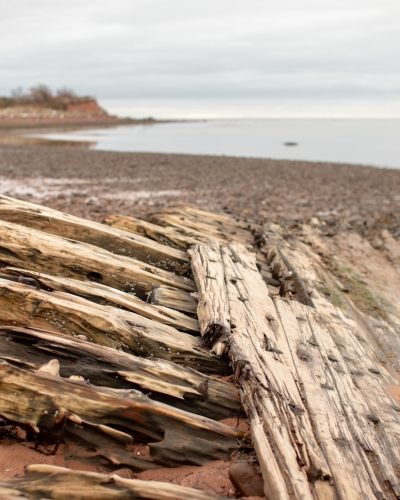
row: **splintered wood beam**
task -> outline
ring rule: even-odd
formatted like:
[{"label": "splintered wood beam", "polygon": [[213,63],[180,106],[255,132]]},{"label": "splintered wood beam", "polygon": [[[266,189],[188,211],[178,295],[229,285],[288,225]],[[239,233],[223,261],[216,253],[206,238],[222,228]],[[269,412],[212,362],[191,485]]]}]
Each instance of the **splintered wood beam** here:
[{"label": "splintered wood beam", "polygon": [[[20,369],[3,361],[0,365],[0,416],[7,421],[12,422],[34,432],[36,439],[46,442],[63,440],[67,442],[74,440],[96,447],[99,453],[105,455],[115,464],[123,464],[127,462],[133,468],[153,468],[156,464],[170,467],[186,464],[201,465],[211,460],[218,460],[226,458],[238,447],[237,440],[245,438],[243,433],[215,421],[151,400],[142,393],[134,390],[120,390],[94,386],[84,381],[69,380],[41,371],[32,372]],[[133,439],[150,444],[150,459],[138,456],[132,452]],[[109,440],[104,447],[101,438]]]},{"label": "splintered wood beam", "polygon": [[[242,403],[249,417],[254,441],[264,479],[265,491],[268,498],[301,499],[314,497],[319,499],[332,498],[356,500],[399,497],[400,433],[399,408],[386,392],[385,386],[395,383],[389,373],[380,366],[368,343],[360,341],[357,323],[337,308],[325,304],[323,313],[294,301],[269,297],[267,288],[256,266],[256,256],[240,244],[232,243],[221,249],[229,307],[231,333],[229,337],[230,356],[240,388]],[[225,291],[214,281],[215,287],[210,297]],[[215,262],[204,264],[203,276]],[[201,256],[211,255],[211,261],[217,260],[209,250]],[[198,280],[200,297],[204,281]]]},{"label": "splintered wood beam", "polygon": [[167,286],[159,285],[155,285],[153,288],[149,299],[151,304],[158,306],[162,306],[191,314],[195,314],[197,309],[197,299],[188,292]]},{"label": "splintered wood beam", "polygon": [[207,345],[212,346],[213,351],[219,356],[227,352],[228,348],[230,332],[230,325],[229,304],[226,290],[224,266],[222,260],[220,248],[218,242],[214,240],[206,246],[195,245],[189,252],[191,259],[193,275],[198,289],[198,297],[197,314],[200,326],[200,333],[206,339]]},{"label": "splintered wood beam", "polygon": [[170,227],[183,236],[195,239],[197,243],[207,244],[210,239],[217,239],[221,244],[230,242],[235,236],[230,237],[224,232],[222,228],[212,226],[201,222],[193,221],[186,216],[181,216],[177,214],[160,213],[150,215],[149,221],[154,224],[169,228]]},{"label": "splintered wood beam", "polygon": [[[221,257],[214,256],[219,246],[214,242],[211,250],[201,252],[204,269],[203,273],[199,273],[200,263],[194,264],[193,271],[195,276],[204,275],[221,259],[223,263],[224,279],[206,281],[201,278],[198,282],[200,296],[206,296],[216,302],[215,310],[225,301],[223,294],[228,294],[229,320],[224,306],[224,316],[231,329],[228,339],[230,351],[229,356],[233,364],[236,376],[241,388],[242,403],[249,417],[253,432],[259,436],[254,443],[258,449],[260,465],[264,480],[265,492],[268,498],[285,498],[311,499],[312,495],[306,476],[300,467],[308,467],[316,472],[317,477],[330,477],[330,470],[313,434],[311,425],[290,367],[284,364],[291,356],[284,334],[279,328],[277,317],[266,286],[257,268],[255,254],[248,252],[243,245],[232,244],[228,247],[221,247]],[[202,286],[216,285],[211,294]],[[264,434],[263,425],[268,431],[268,437]],[[210,314],[210,328],[214,323]],[[253,408],[258,408],[255,414]],[[288,495],[293,490],[293,496]]]},{"label": "splintered wood beam", "polygon": [[164,358],[201,371],[215,373],[228,373],[229,369],[227,363],[217,359],[201,346],[201,339],[179,331],[170,326],[161,324],[131,312],[107,306],[102,306],[76,296],[60,292],[47,292],[22,283],[0,279],[0,324],[14,326],[26,326],[59,332],[72,336],[82,335],[89,341],[144,357]]},{"label": "splintered wood beam", "polygon": [[198,238],[192,237],[182,234],[173,228],[171,227],[165,227],[145,221],[131,217],[119,215],[108,215],[103,221],[104,224],[135,234],[155,240],[162,244],[185,250],[193,244],[199,243]]},{"label": "splintered wood beam", "polygon": [[161,284],[189,291],[194,291],[194,284],[192,280],[127,257],[119,256],[95,246],[52,235],[16,224],[0,220],[0,261],[16,267],[20,267],[39,272],[45,269],[48,274],[59,275],[85,281],[95,281],[123,291],[136,293],[141,298],[145,299],[147,293],[152,290],[153,285]]},{"label": "splintered wood beam", "polygon": [[201,209],[197,206],[185,204],[175,204],[163,209],[162,213],[178,214],[190,217],[194,220],[216,226],[222,226],[230,228],[233,231],[240,231],[240,234],[248,237],[252,231],[262,231],[262,226],[253,221],[249,221],[232,215],[224,214],[218,214]]},{"label": "splintered wood beam", "polygon": [[[314,428],[328,461],[340,499],[357,498],[391,498],[386,485],[380,485],[377,477],[382,476],[398,496],[398,480],[392,466],[393,459],[390,455],[390,445],[386,452],[382,448],[382,437],[373,422],[369,422],[367,416],[372,410],[362,403],[359,391],[350,376],[345,373],[345,363],[340,360],[330,334],[326,331],[325,320],[316,311],[295,301],[291,302],[275,299],[275,303],[279,312],[287,338],[296,354],[293,358],[301,387],[310,413]],[[369,462],[370,453],[374,453],[373,466]],[[333,362],[328,358],[335,358],[338,362]]]},{"label": "splintered wood beam", "polygon": [[6,267],[2,271],[0,268],[0,277],[14,277],[23,281],[26,277],[35,279],[41,288],[70,293],[102,305],[107,305],[127,310],[148,318],[159,323],[170,325],[180,330],[193,332],[195,333],[199,332],[199,324],[197,319],[188,316],[178,311],[159,305],[150,304],[141,300],[132,294],[121,291],[96,282],[81,281],[69,278],[57,276],[52,276],[42,273],[26,270],[19,268]]},{"label": "splintered wood beam", "polygon": [[128,389],[137,389],[148,392],[150,398],[184,410],[218,420],[234,416],[239,412],[240,402],[237,391],[234,385],[205,375],[168,361],[159,359],[149,360],[116,350],[57,333],[33,329],[2,327],[0,331],[0,357],[9,363],[25,369],[35,370],[56,358],[59,363],[59,372],[62,377],[80,376],[94,385],[113,388]]},{"label": "splintered wood beam", "polygon": [[190,266],[188,259],[182,251],[150,240],[146,237],[128,232],[102,224],[70,215],[45,207],[0,195],[0,219],[34,229],[43,231],[50,234],[63,237],[97,246],[115,254],[133,258],[151,265],[181,274],[185,274],[189,270]]},{"label": "splintered wood beam", "polygon": [[135,479],[126,479],[114,474],[109,475],[91,472],[78,471],[50,465],[30,465],[25,468],[24,477],[7,481],[0,481],[0,493],[2,500],[56,498],[60,500],[137,500],[221,500],[226,497],[214,494],[209,494],[197,489],[156,481],[147,481]]},{"label": "splintered wood beam", "polygon": [[[331,476],[331,471],[313,433],[311,423],[296,382],[292,367],[291,353],[267,288],[256,266],[256,255],[247,251],[243,245],[233,243],[221,249],[224,264],[230,311],[232,333],[230,341],[230,356],[235,368],[237,377],[242,386],[244,406],[248,410],[251,422],[256,426],[259,418],[268,432],[268,440],[274,454],[270,454],[265,439],[263,447],[266,453],[260,463],[267,497],[276,498],[286,498],[289,491],[294,499],[311,499],[312,495],[307,475],[303,472],[302,467],[309,468],[310,476],[320,480]],[[252,415],[252,408],[257,408],[258,416]],[[284,493],[281,487],[285,482],[287,489]],[[281,474],[276,476],[277,466]]]}]

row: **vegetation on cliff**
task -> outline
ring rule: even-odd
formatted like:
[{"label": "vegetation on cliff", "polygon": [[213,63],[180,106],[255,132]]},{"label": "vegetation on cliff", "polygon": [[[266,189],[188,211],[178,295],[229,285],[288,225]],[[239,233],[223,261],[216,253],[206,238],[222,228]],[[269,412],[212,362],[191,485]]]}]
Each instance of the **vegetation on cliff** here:
[{"label": "vegetation on cliff", "polygon": [[54,92],[46,85],[40,84],[31,88],[26,92],[20,87],[12,91],[9,97],[4,96],[0,97],[0,108],[28,106],[34,106],[59,110],[63,110],[68,111],[71,106],[74,105],[91,102],[96,102],[95,98],[91,96],[78,96],[72,89],[62,88]]}]

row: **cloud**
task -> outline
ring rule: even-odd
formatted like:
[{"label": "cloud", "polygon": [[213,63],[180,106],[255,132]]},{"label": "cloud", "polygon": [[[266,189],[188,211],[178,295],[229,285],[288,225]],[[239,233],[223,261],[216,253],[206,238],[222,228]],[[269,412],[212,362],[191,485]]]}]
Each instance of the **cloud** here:
[{"label": "cloud", "polygon": [[281,96],[300,97],[316,95],[320,97],[349,96],[400,96],[400,59],[397,54],[400,43],[400,4],[392,0],[324,0],[283,0],[279,2],[251,0],[205,0],[198,2],[191,0],[148,0],[80,1],[17,0],[3,4],[0,22],[2,41],[0,48],[0,93],[6,94],[16,86],[28,87],[43,81],[53,87],[69,86],[82,93],[94,94],[101,98],[232,97],[240,98]]}]

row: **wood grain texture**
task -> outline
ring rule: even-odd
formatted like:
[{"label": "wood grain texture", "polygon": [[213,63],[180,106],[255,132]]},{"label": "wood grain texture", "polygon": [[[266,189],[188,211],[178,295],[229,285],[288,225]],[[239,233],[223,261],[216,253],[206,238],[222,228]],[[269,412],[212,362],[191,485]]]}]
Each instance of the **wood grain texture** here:
[{"label": "wood grain texture", "polygon": [[144,357],[156,357],[165,359],[206,372],[217,373],[227,373],[228,367],[226,363],[211,356],[209,352],[201,347],[201,339],[179,331],[168,325],[161,324],[129,311],[125,311],[108,306],[101,306],[77,296],[61,292],[49,292],[35,289],[31,286],[6,280],[0,278],[0,324],[14,326],[27,326],[54,331],[73,336],[82,335],[89,341]]},{"label": "wood grain texture", "polygon": [[[0,365],[0,417],[31,430],[37,435],[37,439],[49,440],[61,437],[65,440],[78,440],[93,446],[97,439],[98,452],[118,464],[125,463],[131,467],[144,469],[158,464],[170,467],[186,464],[200,465],[208,461],[225,458],[237,448],[236,440],[243,438],[243,433],[207,418],[183,411],[151,400],[140,391],[114,389],[94,386],[84,381],[74,381],[38,371],[32,372],[15,367],[3,361]],[[150,448],[150,461],[145,457],[139,457],[131,452],[132,439],[148,443]],[[109,440],[108,444],[101,442],[101,438]]]},{"label": "wood grain texture", "polygon": [[198,320],[176,310],[159,305],[154,305],[141,300],[133,294],[121,291],[96,282],[84,281],[77,280],[60,276],[53,276],[46,274],[19,268],[6,267],[3,271],[4,275],[17,278],[26,277],[35,279],[41,288],[73,294],[101,305],[107,305],[127,310],[136,313],[159,323],[169,325],[183,331],[189,331],[195,333],[199,333],[199,325]]},{"label": "wood grain texture", "polygon": [[0,220],[0,260],[15,267],[27,268],[33,271],[41,272],[45,269],[48,274],[59,275],[85,281],[95,281],[120,290],[135,293],[142,298],[146,298],[146,293],[150,292],[154,285],[161,284],[189,291],[194,291],[194,283],[186,278],[127,257],[119,256],[100,248],[84,243],[71,240]]},{"label": "wood grain texture", "polygon": [[161,306],[191,314],[195,314],[197,309],[197,300],[195,296],[183,290],[180,290],[173,287],[162,285],[154,285],[149,298],[150,303],[156,306]]},{"label": "wood grain texture", "polygon": [[181,274],[185,274],[190,266],[187,258],[183,252],[165,245],[150,240],[146,237],[128,232],[102,224],[70,215],[45,207],[3,196],[0,196],[0,219],[6,221],[18,224],[54,235],[67,238],[97,246],[115,254],[133,258],[151,265]]},{"label": "wood grain texture", "polygon": [[111,214],[104,219],[103,223],[108,225],[131,233],[140,235],[151,239],[157,241],[162,244],[185,250],[194,244],[199,243],[199,239],[198,238],[185,235],[171,227],[165,227],[135,218],[126,216]]},{"label": "wood grain texture", "polygon": [[181,203],[182,204],[177,203],[167,207],[161,212],[168,214],[175,214],[189,218],[195,222],[207,224],[211,226],[228,228],[235,241],[237,236],[243,236],[246,241],[248,240],[253,231],[262,231],[262,226],[253,221],[227,214],[219,214],[201,209],[198,206]]},{"label": "wood grain texture", "polygon": [[[380,366],[373,347],[364,339],[360,341],[360,324],[318,295],[318,304],[323,304],[319,313],[312,307],[277,297],[272,299],[257,267],[256,255],[237,242],[221,247],[225,287],[220,285],[221,280],[204,280],[218,260],[213,253],[220,247],[214,242],[191,258],[199,296],[203,293],[218,306],[227,291],[229,304],[229,353],[240,388],[242,403],[250,419],[254,442],[263,476],[267,498],[310,498],[352,500],[383,498],[392,499],[399,497],[399,453],[400,420],[396,405],[385,390],[386,385],[394,382],[389,373]],[[307,292],[314,300],[312,266],[303,263],[302,273],[307,272]],[[292,271],[299,271],[285,253],[283,257]],[[213,287],[212,292],[206,293],[206,286]],[[296,252],[297,261],[301,260],[301,252]]]},{"label": "wood grain texture", "polygon": [[68,500],[150,500],[221,500],[226,497],[210,494],[195,489],[157,481],[147,481],[122,478],[115,474],[108,475],[90,472],[76,471],[51,465],[31,465],[26,468],[24,477],[14,480],[0,482],[0,496],[2,500],[30,499],[35,500],[47,499]]},{"label": "wood grain texture", "polygon": [[207,345],[211,346],[213,351],[219,356],[227,353],[230,331],[230,318],[228,297],[226,293],[225,273],[219,243],[215,240],[206,246],[195,245],[188,251],[191,258],[193,275],[197,286],[198,294],[197,316],[199,321],[201,335],[206,339]]},{"label": "wood grain texture", "polygon": [[80,376],[94,385],[105,387],[127,389],[137,389],[146,392],[150,398],[184,410],[218,420],[236,415],[239,410],[240,402],[237,390],[232,384],[221,381],[172,362],[160,359],[146,359],[103,346],[87,342],[78,338],[48,331],[24,328],[0,327],[0,357],[9,363],[25,369],[35,370],[54,359],[59,361],[59,372],[62,377]]}]

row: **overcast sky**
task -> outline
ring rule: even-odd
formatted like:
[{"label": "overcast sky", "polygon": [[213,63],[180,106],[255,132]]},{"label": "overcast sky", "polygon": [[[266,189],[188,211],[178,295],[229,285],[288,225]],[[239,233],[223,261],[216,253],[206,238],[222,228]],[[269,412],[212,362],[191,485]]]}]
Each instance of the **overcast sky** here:
[{"label": "overcast sky", "polygon": [[26,89],[38,83],[47,83],[51,88],[70,87],[82,94],[92,94],[101,99],[120,98],[167,98],[174,97],[197,98],[323,98],[400,98],[400,0],[137,0],[17,0],[9,1],[3,0],[0,19],[0,94],[9,94],[14,87],[22,86]]}]

